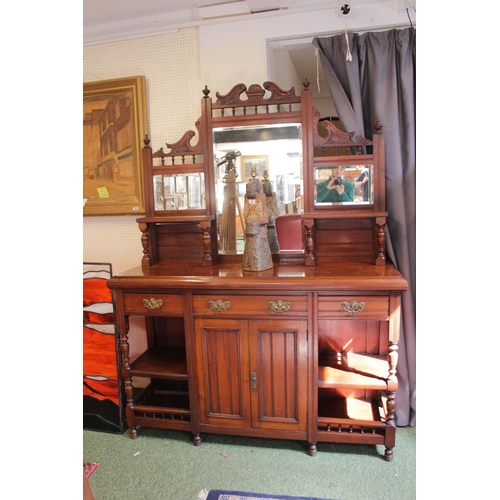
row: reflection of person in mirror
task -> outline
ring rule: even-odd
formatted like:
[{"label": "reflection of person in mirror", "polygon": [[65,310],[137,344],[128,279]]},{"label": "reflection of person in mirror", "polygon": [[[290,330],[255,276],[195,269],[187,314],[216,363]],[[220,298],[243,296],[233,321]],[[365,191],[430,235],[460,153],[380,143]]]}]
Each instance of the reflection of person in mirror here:
[{"label": "reflection of person in mirror", "polygon": [[331,174],[326,181],[317,184],[317,202],[354,202],[354,185],[348,181],[344,181],[342,178],[344,171],[343,167],[333,167],[331,170]]},{"label": "reflection of person in mirror", "polygon": [[355,183],[356,187],[359,187],[362,194],[362,197],[363,201],[368,201],[369,197],[368,196],[368,191],[369,183],[368,185],[369,177],[368,169],[365,168],[358,178]]}]

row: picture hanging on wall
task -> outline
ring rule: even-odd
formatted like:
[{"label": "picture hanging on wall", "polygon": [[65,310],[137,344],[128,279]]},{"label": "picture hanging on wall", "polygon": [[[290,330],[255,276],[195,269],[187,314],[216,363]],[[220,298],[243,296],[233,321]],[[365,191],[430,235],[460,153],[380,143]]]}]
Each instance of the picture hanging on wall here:
[{"label": "picture hanging on wall", "polygon": [[259,179],[262,180],[264,170],[269,171],[268,166],[268,156],[262,155],[257,156],[241,156],[241,181],[246,181],[250,180],[251,176],[252,168],[255,167],[256,169],[256,174]]},{"label": "picture hanging on wall", "polygon": [[147,126],[146,83],[144,75],[83,84],[83,216],[145,214],[143,178],[142,155],[143,140],[148,132]]}]

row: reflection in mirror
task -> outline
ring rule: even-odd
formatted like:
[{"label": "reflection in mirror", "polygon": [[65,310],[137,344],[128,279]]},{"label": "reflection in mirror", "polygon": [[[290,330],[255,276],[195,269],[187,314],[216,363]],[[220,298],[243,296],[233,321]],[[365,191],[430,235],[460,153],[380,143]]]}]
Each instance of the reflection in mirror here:
[{"label": "reflection in mirror", "polygon": [[348,166],[336,166],[315,168],[314,180],[315,188],[315,206],[338,204],[346,205],[355,204],[373,204],[373,165],[350,165]]},{"label": "reflection in mirror", "polygon": [[246,184],[251,177],[252,170],[254,167],[258,178],[263,182],[265,170],[276,197],[279,214],[301,214],[303,209],[302,198],[303,189],[301,124],[289,124],[219,128],[213,131],[217,210],[219,254],[242,254],[244,249],[244,229],[245,223],[243,215],[244,199]]},{"label": "reflection in mirror", "polygon": [[153,175],[153,183],[155,206],[155,210],[176,210],[199,209],[205,208],[204,177],[204,173],[195,173],[191,174]]}]

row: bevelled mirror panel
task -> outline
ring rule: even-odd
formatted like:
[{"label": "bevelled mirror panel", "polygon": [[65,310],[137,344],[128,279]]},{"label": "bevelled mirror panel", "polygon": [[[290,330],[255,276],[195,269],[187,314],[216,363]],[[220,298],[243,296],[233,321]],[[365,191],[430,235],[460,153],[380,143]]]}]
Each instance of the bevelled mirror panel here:
[{"label": "bevelled mirror panel", "polygon": [[341,165],[343,166],[319,167],[314,169],[314,200],[315,206],[344,205],[369,205],[373,204],[374,195],[373,176],[373,165]]},{"label": "bevelled mirror panel", "polygon": [[[302,124],[288,124],[219,128],[213,130],[215,179],[216,184],[217,215],[219,254],[242,254],[244,249],[244,225],[243,214],[246,185],[251,177],[253,168],[259,180],[263,181],[265,174],[276,196],[279,214],[302,214],[303,208]],[[301,239],[296,244],[301,247]]]},{"label": "bevelled mirror panel", "polygon": [[169,211],[174,210],[205,209],[205,185],[203,173],[189,173],[187,174],[157,175],[153,175],[153,183],[155,210],[160,211],[164,210]]}]

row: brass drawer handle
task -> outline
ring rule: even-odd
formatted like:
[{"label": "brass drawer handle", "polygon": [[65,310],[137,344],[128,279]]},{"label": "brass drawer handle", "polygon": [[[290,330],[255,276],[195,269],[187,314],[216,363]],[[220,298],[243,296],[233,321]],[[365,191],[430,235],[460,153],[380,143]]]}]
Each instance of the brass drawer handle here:
[{"label": "brass drawer handle", "polygon": [[272,311],[280,313],[286,312],[286,311],[290,310],[291,304],[290,302],[284,302],[281,300],[275,301],[277,302],[271,301],[269,303],[269,307]]},{"label": "brass drawer handle", "polygon": [[230,302],[228,301],[223,301],[220,299],[216,300],[218,301],[209,301],[209,308],[217,312],[221,312],[227,310],[230,306]]},{"label": "brass drawer handle", "polygon": [[353,300],[349,302],[343,302],[342,305],[343,310],[349,313],[356,314],[362,311],[366,303],[362,302],[358,302],[354,300]]},{"label": "brass drawer handle", "polygon": [[162,300],[160,299],[150,298],[152,299],[143,299],[143,303],[146,308],[149,309],[158,309],[162,307]]}]

